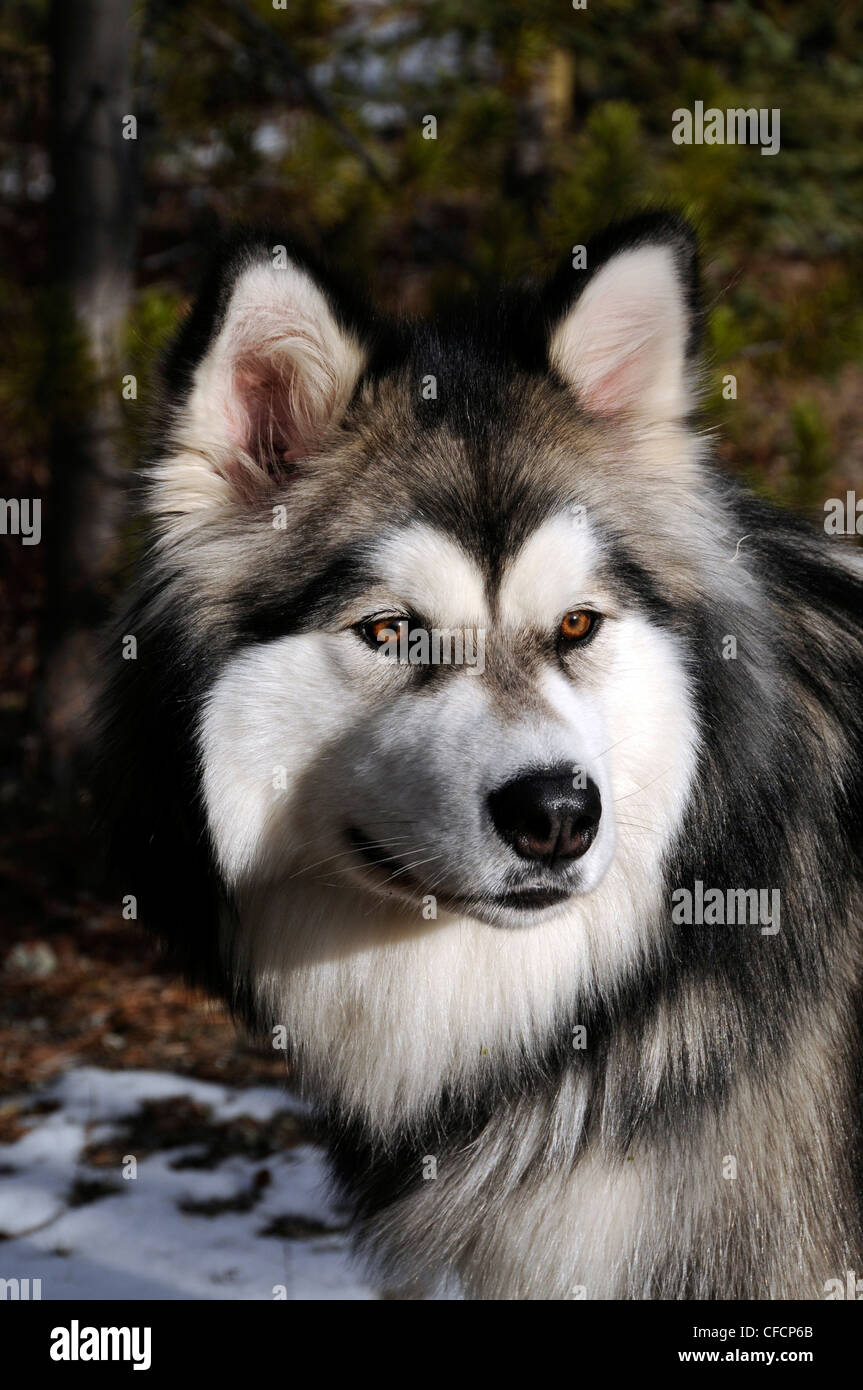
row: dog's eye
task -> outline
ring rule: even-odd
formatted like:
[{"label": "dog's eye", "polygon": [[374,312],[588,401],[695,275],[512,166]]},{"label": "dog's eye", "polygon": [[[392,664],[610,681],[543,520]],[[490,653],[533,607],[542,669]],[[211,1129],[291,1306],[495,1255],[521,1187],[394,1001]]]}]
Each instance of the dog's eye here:
[{"label": "dog's eye", "polygon": [[378,649],[390,639],[399,636],[399,624],[405,620],[402,616],[389,614],[377,616],[366,620],[356,626],[355,630],[369,646]]},{"label": "dog's eye", "polygon": [[600,615],[590,610],[584,609],[578,609],[567,613],[563,618],[560,625],[559,636],[562,643],[577,643],[582,642],[593,633],[600,621]]}]

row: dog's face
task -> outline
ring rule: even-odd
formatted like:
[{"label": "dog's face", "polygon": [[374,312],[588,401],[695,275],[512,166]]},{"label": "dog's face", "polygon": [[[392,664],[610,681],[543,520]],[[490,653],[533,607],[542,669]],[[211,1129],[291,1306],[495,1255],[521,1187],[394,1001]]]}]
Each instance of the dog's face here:
[{"label": "dog's face", "polygon": [[[278,977],[301,976],[320,993],[320,972],[333,962],[341,992],[370,1003],[345,966],[380,947],[380,975],[402,990],[452,987],[466,1010],[471,989],[524,990],[523,1013],[549,1008],[574,979],[597,987],[650,949],[646,920],[660,890],[661,864],[685,810],[698,740],[674,609],[692,583],[682,516],[697,488],[696,448],[686,428],[690,319],[681,244],[658,227],[618,251],[534,308],[533,346],[518,340],[529,306],[491,330],[404,328],[385,354],[301,265],[242,264],[177,416],[173,453],[156,471],[154,499],[170,564],[181,568],[199,627],[231,636],[199,712],[198,739],[204,805],[217,866],[243,921],[239,954],[272,998],[281,998]],[[488,950],[499,978],[483,981]]]},{"label": "dog's face", "polygon": [[[207,701],[200,731],[208,817],[226,876],[234,885],[250,879],[287,883],[295,894],[320,883],[349,894],[367,913],[379,899],[422,920],[422,909],[461,914],[495,926],[515,928],[542,922],[600,884],[616,852],[617,820],[642,843],[664,843],[679,811],[679,719],[685,687],[674,637],[651,622],[618,579],[581,504],[559,502],[533,524],[491,574],[483,556],[423,515],[381,524],[379,535],[365,533],[348,552],[349,583],[339,561],[333,579],[321,576],[311,612],[296,633],[250,643],[228,662]],[[625,803],[646,789],[636,814]],[[369,511],[387,490],[370,489]]]}]

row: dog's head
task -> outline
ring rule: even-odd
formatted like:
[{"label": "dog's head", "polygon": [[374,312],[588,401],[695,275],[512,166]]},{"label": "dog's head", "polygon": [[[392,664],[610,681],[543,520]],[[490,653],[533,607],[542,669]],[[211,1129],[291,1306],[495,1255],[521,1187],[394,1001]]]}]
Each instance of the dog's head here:
[{"label": "dog's head", "polygon": [[[644,919],[657,894],[662,858],[681,822],[695,758],[696,734],[677,613],[693,597],[692,524],[700,484],[696,442],[688,427],[697,318],[693,240],[683,223],[656,215],[611,232],[568,263],[544,291],[519,293],[435,323],[386,325],[356,309],[302,258],[273,243],[248,244],[226,262],[174,351],[170,441],[153,473],[151,499],[159,534],[152,610],[175,614],[163,643],[187,644],[182,666],[195,689],[189,732],[218,882],[243,924],[229,946],[260,979],[365,957],[376,947],[439,950],[456,992],[511,940],[534,942],[505,948],[530,1002],[531,979],[549,994],[577,974],[596,983],[644,948]],[[554,959],[541,985],[536,953],[544,940]]]}]

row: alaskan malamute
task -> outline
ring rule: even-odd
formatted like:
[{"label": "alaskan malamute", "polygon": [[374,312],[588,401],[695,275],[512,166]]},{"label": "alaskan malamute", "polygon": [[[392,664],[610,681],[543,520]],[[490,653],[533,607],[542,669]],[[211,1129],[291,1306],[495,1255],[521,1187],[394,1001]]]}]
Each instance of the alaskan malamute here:
[{"label": "alaskan malamute", "polygon": [[224,252],[167,361],[162,431],[147,490],[154,537],[113,653],[107,739],[122,890],[200,982],[219,991],[254,1029],[288,1048],[297,1085],[318,1107],[329,1132],[334,1176],[353,1203],[360,1246],[418,1290],[449,1283],[470,1298],[814,1298],[863,1263],[860,1217],[861,766],[863,762],[863,583],[852,551],[749,496],[710,465],[708,439],[695,429],[700,313],[693,233],[677,217],[652,213],[603,234],[540,290],[518,289],[426,323],[376,317],[280,237],[243,237]]}]

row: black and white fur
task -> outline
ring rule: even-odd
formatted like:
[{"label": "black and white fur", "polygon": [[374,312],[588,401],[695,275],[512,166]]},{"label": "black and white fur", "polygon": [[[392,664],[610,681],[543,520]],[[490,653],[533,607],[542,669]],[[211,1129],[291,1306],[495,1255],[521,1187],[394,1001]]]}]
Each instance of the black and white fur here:
[{"label": "black and white fur", "polygon": [[[121,630],[138,638],[136,661],[113,660],[106,743],[120,884],[195,979],[221,992],[254,1029],[286,1028],[297,1086],[316,1103],[329,1132],[334,1175],[354,1204],[360,1245],[423,1289],[445,1281],[480,1299],[822,1297],[825,1281],[863,1266],[860,1215],[861,578],[853,554],[746,494],[711,466],[707,439],[694,429],[700,315],[693,234],[678,218],[648,214],[592,242],[586,272],[566,264],[545,290],[509,292],[428,323],[382,321],[298,252],[276,269],[271,248],[284,237],[242,238],[223,253],[166,365],[165,407],[147,494],[154,535]],[[527,771],[586,768],[603,801],[595,843],[567,865],[526,867],[489,818],[489,795]],[[381,610],[486,633],[485,669],[402,667],[369,648],[358,625]],[[780,890],[781,927],[673,925],[670,894],[698,880],[711,887]],[[603,618],[589,644],[563,652],[555,640],[563,614],[584,605]],[[545,907],[509,905],[511,892],[536,892],[553,881],[564,899]]]}]

